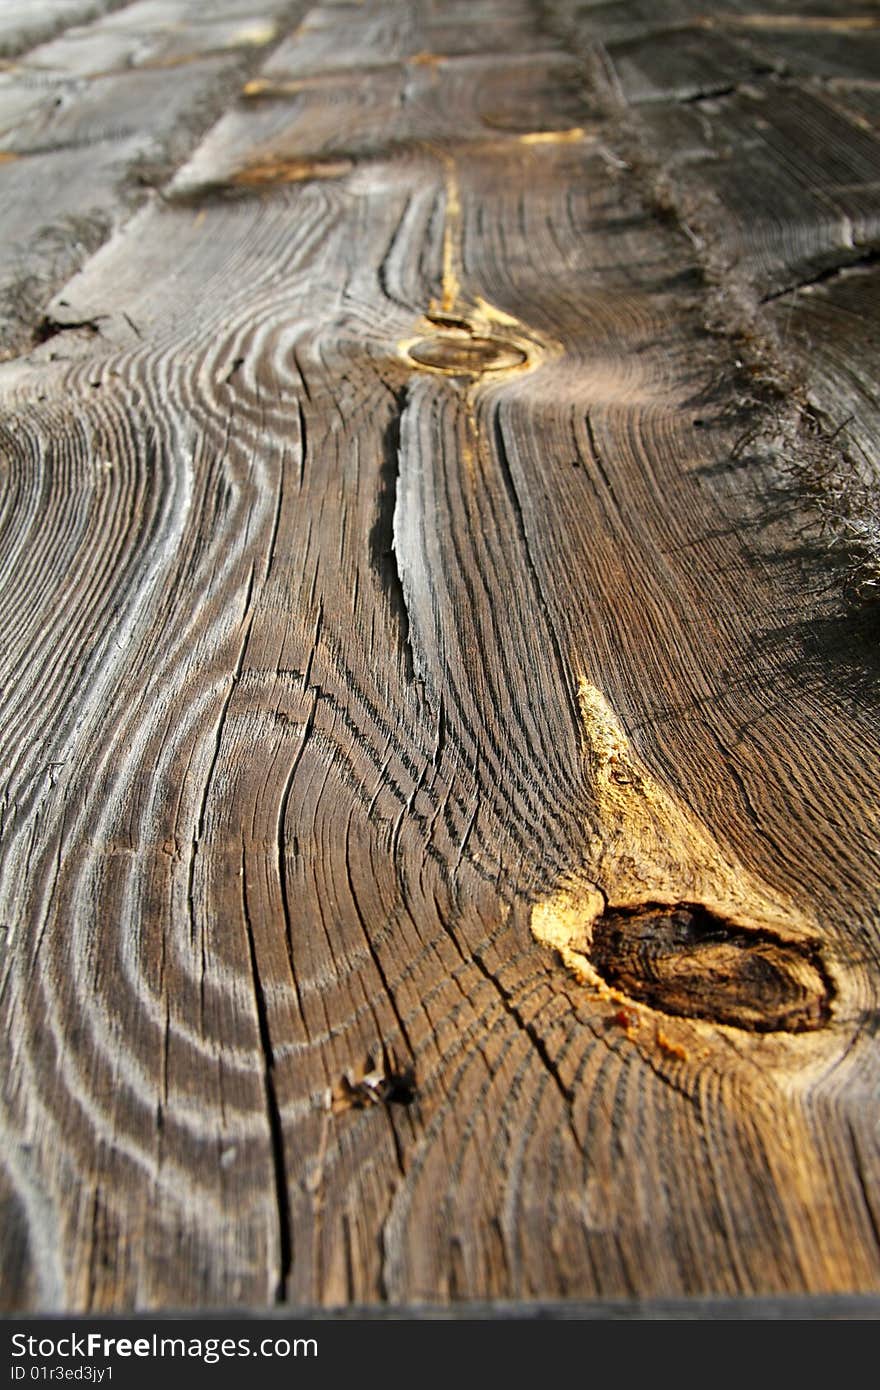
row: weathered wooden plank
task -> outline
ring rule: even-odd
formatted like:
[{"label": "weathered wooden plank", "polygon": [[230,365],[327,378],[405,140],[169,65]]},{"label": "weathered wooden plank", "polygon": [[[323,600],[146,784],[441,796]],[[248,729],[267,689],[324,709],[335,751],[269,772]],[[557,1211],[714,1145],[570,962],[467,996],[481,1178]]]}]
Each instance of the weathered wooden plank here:
[{"label": "weathered wooden plank", "polygon": [[[785,384],[786,406],[779,395],[773,424],[760,447],[774,449],[784,436],[801,484],[818,508],[813,551],[835,553],[849,569],[851,595],[870,596],[876,585],[876,521],[877,435],[870,389],[852,392],[847,383],[873,373],[876,350],[871,331],[870,297],[859,303],[858,289],[873,284],[860,273],[875,257],[877,175],[880,159],[876,133],[878,23],[870,8],[839,13],[833,5],[806,10],[700,14],[693,6],[679,7],[653,32],[646,14],[620,38],[615,7],[599,10],[579,39],[608,40],[603,59],[609,106],[633,105],[649,97],[659,104],[629,121],[628,156],[651,169],[659,202],[682,219],[715,283],[712,319],[740,335],[740,351],[762,378]],[[689,95],[681,86],[680,69],[699,45],[701,38],[727,36],[756,58],[755,70],[744,83],[733,65],[708,67],[704,86]],[[845,625],[837,656],[852,667],[842,648],[855,643],[863,659],[871,640],[860,617]],[[829,311],[821,348],[804,331],[799,308]],[[796,300],[801,288],[819,285],[817,303]],[[839,271],[845,301],[834,315]],[[567,24],[568,37],[577,39],[577,25]]]},{"label": "weathered wooden plank", "polygon": [[151,23],[140,5],[131,5],[124,13],[102,23],[78,27],[24,55],[13,71],[33,81],[41,77],[55,82],[106,76],[130,69],[181,66],[236,49],[265,48],[279,30],[278,16],[291,10],[272,3],[242,10],[238,5],[228,14],[213,7],[206,17],[205,10],[186,10],[178,3],[173,21],[169,15],[163,24]]},{"label": "weathered wooden plank", "polygon": [[822,32],[818,43],[816,30],[806,26],[800,29],[785,27],[768,31],[758,31],[748,35],[750,46],[757,55],[762,55],[783,74],[849,83],[880,83],[880,26],[874,13],[870,29],[854,23],[849,31],[844,28]]},{"label": "weathered wooden plank", "polygon": [[[205,193],[207,184],[257,187],[310,178],[335,177],[349,169],[356,158],[392,150],[396,143],[409,150],[420,141],[434,146],[497,141],[507,135],[543,140],[553,136],[581,140],[586,132],[579,124],[591,110],[584,102],[582,69],[571,57],[553,50],[544,53],[437,56],[429,53],[378,65],[370,71],[367,88],[352,83],[350,74],[338,66],[302,79],[294,43],[280,48],[261,76],[245,84],[240,106],[220,120],[171,188],[171,197]],[[534,111],[541,111],[541,130],[532,130]]]},{"label": "weathered wooden plank", "polygon": [[[8,1306],[112,1308],[853,1292],[878,1285],[876,692],[806,649],[837,600],[799,551],[805,501],[772,511],[787,460],[741,445],[772,422],[727,337],[705,330],[706,292],[696,251],[615,151],[619,116],[600,117],[603,89],[575,90],[572,50],[525,0],[478,4],[327,4],[306,16],[159,199],[124,226],[47,307],[57,337],[0,369],[3,848],[0,918],[10,927],[0,988],[10,1060],[2,1086],[9,1252],[0,1276]],[[811,248],[820,236],[808,190],[844,163],[866,199],[862,132],[818,104],[837,145],[789,178]],[[776,109],[765,147],[782,171],[813,106],[797,93]],[[657,906],[690,912],[713,951],[694,967]],[[660,991],[631,934],[646,925],[679,971]],[[728,968],[755,982],[748,1012],[725,996]],[[742,93],[723,119],[757,128]],[[748,273],[764,274],[759,232]],[[809,1006],[786,1013],[796,987]]]},{"label": "weathered wooden plank", "polygon": [[89,22],[112,10],[131,3],[131,0],[7,0],[0,13],[0,58],[9,58],[62,31],[66,28]]},{"label": "weathered wooden plank", "polygon": [[[870,387],[852,392],[847,383],[873,374],[876,348],[871,331],[870,297],[859,302],[858,289],[873,284],[862,273],[876,254],[876,200],[880,150],[876,138],[878,23],[870,8],[839,13],[834,5],[790,12],[717,11],[707,16],[689,4],[665,15],[663,28],[651,30],[650,15],[631,13],[622,39],[616,7],[599,8],[583,31],[569,21],[556,27],[581,46],[589,40],[602,46],[607,107],[631,112],[623,117],[626,155],[654,179],[658,203],[682,219],[715,283],[710,320],[739,336],[739,350],[756,373],[779,392],[772,426],[749,435],[751,445],[774,451],[783,437],[800,484],[818,507],[812,542],[815,555],[834,553],[850,576],[850,595],[870,596],[876,586],[876,516],[877,438]],[[736,40],[737,52],[752,52],[756,68],[743,82],[734,67],[709,63],[704,87],[689,94],[681,85],[681,70],[699,46],[701,35],[711,61],[718,35]],[[872,639],[858,616],[835,647],[853,674],[844,646],[855,644],[863,661]],[[799,308],[829,311],[821,348],[805,331]],[[808,295],[818,285],[816,304],[796,300],[802,286]],[[835,316],[838,271],[845,304]],[[631,108],[648,98],[658,104],[636,114]]]},{"label": "weathered wooden plank", "polygon": [[205,23],[205,9],[175,0],[175,4],[134,4],[87,27],[70,29],[63,37],[34,49],[0,76],[0,357],[13,355],[46,329],[41,311],[48,297],[143,199],[150,186],[162,181],[186,156],[246,77],[259,53],[275,39],[280,15],[288,17],[298,8],[273,0],[245,17],[232,6]]},{"label": "weathered wooden plank", "polygon": [[644,6],[551,7],[555,30],[592,60],[606,87],[606,110],[634,111],[629,123],[639,165],[649,164],[663,196],[671,199],[688,228],[706,243],[714,269],[735,270],[759,296],[785,290],[814,273],[856,259],[877,240],[877,196],[880,149],[871,123],[860,110],[879,74],[880,25],[873,7],[803,6],[768,5],[757,13],[748,5],[717,6],[710,14],[688,0],[659,15]]},{"label": "weathered wooden plank", "polygon": [[855,121],[876,134],[880,125],[880,85],[864,85],[841,82],[828,83],[828,99],[844,111]]},{"label": "weathered wooden plank", "polygon": [[724,92],[774,70],[772,61],[754,53],[726,33],[675,27],[664,32],[651,32],[626,41],[608,44],[607,50],[622,93],[629,104],[664,100],[691,101],[701,97]]},{"label": "weathered wooden plank", "polygon": [[821,447],[806,455],[801,471],[804,484],[812,490],[821,513],[816,545],[833,557],[839,555],[848,572],[848,591],[855,608],[849,622],[827,635],[852,684],[862,685],[870,672],[875,633],[871,606],[880,591],[877,544],[880,537],[880,415],[878,411],[876,357],[878,348],[877,317],[880,286],[876,267],[871,262],[832,274],[777,298],[769,308],[777,334],[785,345],[788,362],[800,378]]},{"label": "weathered wooden plank", "polygon": [[574,5],[551,5],[548,20],[561,28],[573,24],[587,41],[608,44],[632,41],[648,34],[658,35],[676,30],[682,33],[694,30],[723,33],[772,45],[800,35],[812,35],[816,46],[829,48],[833,52],[839,36],[855,34],[870,37],[879,26],[875,5],[869,0],[844,6],[833,0],[806,0],[794,10],[788,0],[769,0],[757,8],[751,0],[721,0],[709,7],[696,0],[670,0],[660,9],[649,0],[580,0]]},{"label": "weathered wooden plank", "polygon": [[737,265],[760,295],[773,294],[831,266],[856,259],[878,239],[878,171],[880,151],[876,137],[817,94],[787,87],[764,90],[756,88],[686,107],[646,107],[640,120],[645,142],[669,182],[679,188],[692,230],[706,238],[727,265]]}]

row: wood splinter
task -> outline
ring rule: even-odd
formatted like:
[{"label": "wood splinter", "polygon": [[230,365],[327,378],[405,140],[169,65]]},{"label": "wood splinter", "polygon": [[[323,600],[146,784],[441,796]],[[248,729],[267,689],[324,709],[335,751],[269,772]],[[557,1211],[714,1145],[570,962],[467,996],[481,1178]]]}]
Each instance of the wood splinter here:
[{"label": "wood splinter", "polygon": [[383,1049],[381,1062],[377,1063],[369,1054],[359,1075],[355,1068],[349,1068],[335,1085],[327,1090],[326,1107],[335,1115],[351,1109],[363,1109],[371,1106],[397,1104],[408,1106],[414,1101],[416,1093],[415,1067],[411,1064],[401,1065],[393,1049]]}]

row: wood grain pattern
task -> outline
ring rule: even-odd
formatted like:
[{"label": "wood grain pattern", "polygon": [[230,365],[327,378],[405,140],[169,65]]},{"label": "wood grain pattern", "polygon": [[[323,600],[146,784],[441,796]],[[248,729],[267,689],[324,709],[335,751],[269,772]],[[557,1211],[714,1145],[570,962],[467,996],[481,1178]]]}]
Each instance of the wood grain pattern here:
[{"label": "wood grain pattern", "polygon": [[[800,532],[813,504],[793,485],[786,449],[743,449],[775,419],[729,333],[709,330],[702,249],[655,206],[630,151],[663,136],[675,168],[691,169],[681,75],[627,127],[601,10],[506,0],[328,3],[290,30],[165,189],[127,220],[43,308],[54,336],[0,366],[0,755],[3,1086],[4,1303],[11,1308],[109,1309],[872,1292],[879,1286],[877,698],[860,655],[842,662],[824,633],[841,615],[840,587],[805,556]],[[722,916],[747,957],[771,946],[815,1001],[811,1029],[739,1027],[704,999],[700,1018],[624,992],[590,956],[595,923],[650,906]],[[837,254],[839,215],[872,236],[874,135],[811,94],[764,102],[770,125],[761,156],[798,213],[779,235],[748,213],[751,284],[772,295]],[[753,118],[749,95],[731,94],[723,113],[732,140]],[[829,144],[791,155],[809,119]]]}]

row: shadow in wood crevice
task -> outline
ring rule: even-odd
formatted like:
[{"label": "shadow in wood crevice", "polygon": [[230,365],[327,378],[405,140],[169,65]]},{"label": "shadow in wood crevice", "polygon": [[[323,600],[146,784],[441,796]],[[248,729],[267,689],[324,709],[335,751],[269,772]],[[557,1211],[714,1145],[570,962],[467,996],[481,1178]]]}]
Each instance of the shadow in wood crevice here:
[{"label": "shadow in wood crevice", "polygon": [[[736,536],[752,563],[777,574],[781,598],[797,595],[800,610],[807,594],[815,615],[799,622],[758,627],[742,663],[753,683],[756,666],[791,677],[798,688],[824,686],[853,707],[876,711],[880,698],[880,536],[872,520],[875,504],[854,463],[836,443],[837,431],[829,433],[821,419],[801,411],[795,424],[780,417],[780,402],[758,384],[754,400],[738,409],[713,415],[713,392],[694,396],[688,403],[693,428],[704,431],[734,427],[740,434],[732,449],[716,461],[693,470],[693,475],[713,487],[728,475],[739,474],[738,495],[748,497],[749,507],[728,526],[689,538],[683,549],[723,535]],[[732,670],[727,684],[734,685],[737,678]]]},{"label": "shadow in wood crevice", "polygon": [[810,690],[817,686],[830,687],[839,703],[853,711],[874,712],[880,708],[880,605],[876,602],[859,607],[841,608],[809,620],[769,630],[755,639],[755,648],[760,653],[784,651],[788,653],[786,664],[789,672],[808,684]]},{"label": "shadow in wood crevice", "polygon": [[410,637],[410,620],[402,581],[395,552],[394,524],[400,467],[401,422],[406,403],[407,393],[405,388],[394,393],[394,409],[383,433],[376,512],[368,540],[370,563],[379,580],[396,623],[403,657],[406,680],[412,682],[415,675],[415,663]]}]

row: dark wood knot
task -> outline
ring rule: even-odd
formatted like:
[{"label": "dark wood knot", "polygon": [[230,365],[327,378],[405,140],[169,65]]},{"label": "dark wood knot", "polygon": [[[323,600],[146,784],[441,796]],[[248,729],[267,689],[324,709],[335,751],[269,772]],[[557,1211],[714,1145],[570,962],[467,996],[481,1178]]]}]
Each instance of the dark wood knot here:
[{"label": "dark wood knot", "polygon": [[590,957],[597,971],[613,986],[656,1009],[674,1015],[699,1018],[757,1032],[801,1032],[822,1028],[830,1017],[831,984],[814,945],[784,941],[768,931],[745,930],[696,904],[650,905],[634,910],[611,909],[595,922]]}]

